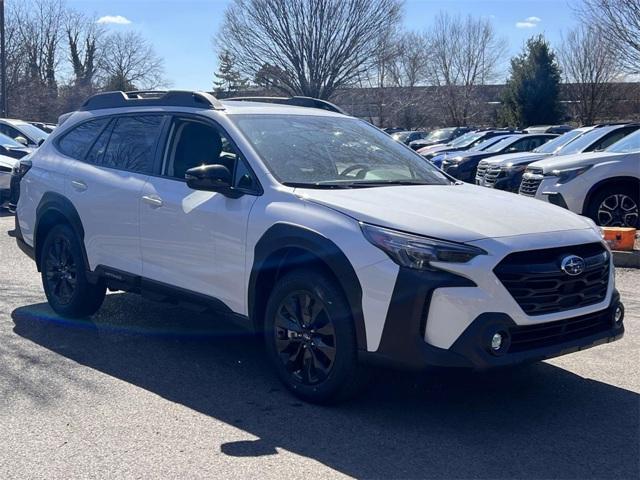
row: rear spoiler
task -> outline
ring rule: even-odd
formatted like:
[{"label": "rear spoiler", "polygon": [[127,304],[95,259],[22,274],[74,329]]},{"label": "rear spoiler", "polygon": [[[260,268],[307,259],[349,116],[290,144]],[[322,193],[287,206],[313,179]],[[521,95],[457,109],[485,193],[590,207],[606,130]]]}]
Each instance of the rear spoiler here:
[{"label": "rear spoiler", "polygon": [[74,112],[68,112],[59,116],[58,121],[58,126],[62,125]]}]

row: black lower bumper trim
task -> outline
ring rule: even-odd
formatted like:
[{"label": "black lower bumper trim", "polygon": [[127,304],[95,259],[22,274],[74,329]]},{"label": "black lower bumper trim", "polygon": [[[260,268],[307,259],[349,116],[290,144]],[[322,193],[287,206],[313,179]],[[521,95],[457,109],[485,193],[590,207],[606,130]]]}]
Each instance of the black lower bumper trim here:
[{"label": "black lower bumper trim", "polygon": [[584,329],[582,335],[578,329],[585,321],[582,316],[557,322],[541,324],[551,329],[556,328],[558,323],[565,323],[575,327],[566,327],[562,335],[558,335],[554,341],[536,342],[529,343],[532,348],[526,349],[521,348],[505,349],[505,353],[493,354],[490,347],[492,335],[497,332],[507,333],[527,329],[519,326],[505,313],[483,313],[472,322],[449,349],[442,349],[426,343],[422,337],[415,337],[415,343],[406,338],[402,343],[398,337],[403,337],[400,329],[394,331],[396,344],[412,348],[388,350],[383,342],[377,352],[362,352],[361,359],[368,363],[393,367],[418,370],[432,366],[484,369],[538,361],[582,350],[620,339],[624,333],[623,323],[616,324],[614,320],[615,309],[620,305],[619,294],[615,291],[608,308],[590,316],[595,317],[601,314],[603,321],[597,325]]}]

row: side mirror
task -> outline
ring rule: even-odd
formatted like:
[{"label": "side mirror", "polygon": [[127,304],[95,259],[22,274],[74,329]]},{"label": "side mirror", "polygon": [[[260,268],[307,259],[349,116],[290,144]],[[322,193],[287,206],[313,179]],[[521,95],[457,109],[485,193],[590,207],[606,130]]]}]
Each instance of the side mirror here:
[{"label": "side mirror", "polygon": [[242,194],[234,190],[232,184],[232,175],[228,168],[219,164],[211,164],[209,165],[203,165],[189,169],[185,172],[185,178],[189,187],[195,190],[218,192],[229,197],[236,198],[242,195]]},{"label": "side mirror", "polygon": [[44,143],[45,139],[44,140],[43,138],[39,140],[37,144],[38,148],[39,147]]},{"label": "side mirror", "polygon": [[20,143],[25,146],[28,146],[28,141],[25,137],[21,136],[18,136],[13,139],[17,142]]}]

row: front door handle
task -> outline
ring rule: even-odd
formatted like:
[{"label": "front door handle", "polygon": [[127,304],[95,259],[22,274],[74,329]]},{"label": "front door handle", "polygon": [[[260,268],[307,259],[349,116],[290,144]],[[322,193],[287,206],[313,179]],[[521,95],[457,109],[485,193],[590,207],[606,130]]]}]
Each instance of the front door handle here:
[{"label": "front door handle", "polygon": [[153,208],[158,208],[163,206],[163,202],[161,198],[159,196],[155,195],[143,195],[142,200]]},{"label": "front door handle", "polygon": [[71,183],[72,186],[76,191],[81,192],[86,191],[88,187],[86,183],[82,181],[76,180],[72,180]]}]

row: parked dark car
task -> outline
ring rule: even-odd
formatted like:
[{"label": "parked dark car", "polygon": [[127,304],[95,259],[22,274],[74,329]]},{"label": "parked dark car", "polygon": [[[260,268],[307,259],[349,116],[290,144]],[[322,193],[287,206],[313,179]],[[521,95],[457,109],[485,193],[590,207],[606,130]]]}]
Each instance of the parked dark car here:
[{"label": "parked dark car", "polygon": [[448,157],[455,157],[470,152],[477,152],[486,150],[498,142],[514,134],[503,135],[495,136],[485,139],[479,143],[470,148],[466,150],[450,151],[439,153],[430,159],[428,160],[440,169],[442,165],[442,162]]},{"label": "parked dark car", "polygon": [[475,183],[476,170],[478,165],[481,160],[500,154],[531,151],[546,142],[556,137],[556,135],[550,134],[514,134],[500,141],[483,151],[475,151],[463,152],[457,156],[447,156],[442,163],[442,168],[445,172],[458,179],[470,183]]},{"label": "parked dark car", "polygon": [[407,145],[414,141],[422,139],[428,135],[428,132],[424,131],[402,131],[396,132],[391,134],[391,137],[398,141]]},{"label": "parked dark car", "polygon": [[413,150],[418,150],[427,146],[438,144],[445,144],[472,130],[468,127],[448,127],[431,131],[427,136],[422,139],[412,141],[409,145]]},{"label": "parked dark car", "polygon": [[507,191],[518,192],[522,177],[527,166],[532,163],[548,157],[590,152],[603,150],[640,128],[640,124],[620,124],[616,125],[600,125],[575,129],[541,146],[530,152],[501,155],[482,160],[478,166],[476,176],[476,184]]},{"label": "parked dark car", "polygon": [[418,150],[418,153],[430,160],[436,156],[448,152],[469,150],[473,148],[488,139],[493,137],[522,132],[504,129],[483,129],[469,132],[444,145],[435,145]]}]

